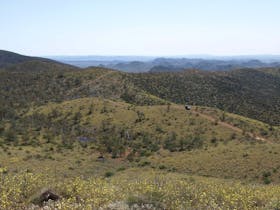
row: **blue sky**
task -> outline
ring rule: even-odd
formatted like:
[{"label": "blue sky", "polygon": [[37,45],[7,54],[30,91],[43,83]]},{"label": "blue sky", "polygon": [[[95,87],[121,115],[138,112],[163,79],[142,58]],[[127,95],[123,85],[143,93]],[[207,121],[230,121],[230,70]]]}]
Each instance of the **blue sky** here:
[{"label": "blue sky", "polygon": [[0,49],[8,50],[30,55],[167,55],[188,55],[201,54],[224,55],[273,54],[280,54],[280,0],[274,0],[78,0],[0,0]]}]

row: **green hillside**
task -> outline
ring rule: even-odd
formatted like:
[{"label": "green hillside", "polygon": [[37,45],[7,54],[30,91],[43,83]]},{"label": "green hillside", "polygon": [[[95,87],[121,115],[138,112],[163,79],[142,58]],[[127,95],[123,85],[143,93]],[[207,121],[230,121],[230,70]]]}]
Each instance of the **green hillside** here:
[{"label": "green hillside", "polygon": [[[10,68],[14,69],[13,72],[9,71],[0,72],[0,81],[2,102],[6,102],[1,106],[6,109],[30,106],[31,101],[36,105],[40,105],[50,102],[55,102],[84,97],[120,98],[124,101],[138,105],[157,104],[161,104],[166,103],[161,99],[178,103],[185,103],[187,99],[190,104],[194,104],[202,106],[215,107],[230,112],[256,119],[272,125],[279,125],[280,83],[280,77],[277,69],[257,70],[238,70],[230,72],[212,72],[188,71],[177,73],[157,73],[131,74],[99,68],[91,68],[83,70],[77,70],[67,66],[59,66],[59,64],[45,64],[32,62],[18,65]],[[14,70],[18,68],[27,69],[23,72]],[[27,70],[37,68],[37,72]],[[12,111],[4,111],[8,113]]]},{"label": "green hillside", "polygon": [[14,70],[25,71],[27,70],[36,71],[41,69],[46,69],[46,67],[44,68],[44,66],[49,65],[47,68],[50,69],[50,67],[55,68],[59,68],[59,66],[65,66],[69,68],[76,68],[69,65],[60,63],[49,59],[37,57],[34,57],[22,55],[12,52],[1,50],[0,51],[0,69],[3,68],[10,70]]},{"label": "green hillside", "polygon": [[36,58],[27,56],[25,56],[15,53],[7,51],[1,50],[0,51],[0,68],[6,67],[10,65],[13,65],[28,61],[33,60],[37,59]]},{"label": "green hillside", "polygon": [[[163,148],[173,151],[182,151],[200,147],[204,144],[209,144],[214,139],[218,141],[230,141],[233,137],[241,140],[247,136],[232,129],[211,121],[192,112],[186,112],[183,106],[179,106],[174,104],[157,106],[137,106],[119,101],[114,101],[106,99],[90,98],[84,98],[58,103],[52,103],[36,108],[32,108],[18,120],[15,122],[16,126],[10,121],[3,122],[3,128],[4,140],[8,143],[19,145],[30,145],[39,146],[47,143],[72,148],[75,143],[79,142],[80,137],[86,138],[85,143],[93,143],[97,150],[101,152],[110,153],[116,157],[121,157],[125,154],[127,150],[131,151],[131,155],[148,155]],[[14,140],[9,139],[12,131],[14,134]]]},{"label": "green hillside", "polygon": [[[271,129],[267,124],[240,116],[205,107],[195,107],[187,112],[182,105],[173,104],[142,106],[138,106],[124,102],[119,99],[112,100],[92,97],[77,99],[31,107],[27,112],[13,122],[9,120],[2,120],[0,144],[0,178],[1,182],[0,205],[6,209],[32,208],[38,204],[38,195],[42,189],[50,188],[63,197],[59,202],[43,204],[51,208],[72,209],[91,208],[126,209],[144,206],[157,209],[202,209],[210,206],[214,208],[265,209],[272,209],[277,207],[279,203],[278,197],[280,177],[279,173],[280,165],[278,138],[280,134],[278,126]],[[259,129],[264,129],[267,133],[259,133]],[[17,202],[6,198],[17,199]]]},{"label": "green hillside", "polygon": [[185,103],[187,99],[189,103],[202,106],[215,107],[230,112],[256,119],[274,125],[280,125],[279,111],[280,97],[280,84],[279,69],[265,69],[261,70],[249,69],[243,69],[227,72],[215,72],[189,71],[173,73],[146,73],[130,75],[130,78],[136,86],[158,97],[178,103]]},{"label": "green hillside", "polygon": [[[208,161],[201,175],[242,179],[246,171],[230,175],[234,167],[227,162],[227,154],[221,151],[232,150],[235,156],[230,156],[232,161],[246,161],[246,167],[255,167],[256,159],[248,159],[246,148],[255,148],[251,150],[264,160],[258,166],[264,170],[272,170],[278,167],[278,157],[277,152],[280,129],[276,126],[272,131],[269,126],[263,123],[209,108],[197,107],[190,111],[186,111],[183,106],[174,104],[146,106],[137,106],[117,100],[113,100],[98,98],[82,98],[58,103],[49,103],[45,105],[31,108],[28,112],[15,121],[2,121],[1,140],[3,151],[2,160],[10,170],[22,170],[28,167],[36,171],[41,171],[51,163],[59,161],[63,166],[55,169],[67,174],[64,170],[77,161],[84,162],[83,167],[73,167],[70,174],[87,172],[90,159],[95,161],[100,154],[108,157],[108,162],[100,165],[105,168],[99,173],[103,173],[116,161],[121,160],[123,164],[131,164],[135,166],[146,166],[158,167],[162,165],[165,170],[176,170],[189,173],[197,170],[196,158],[204,163],[206,157]],[[212,172],[211,160],[215,164],[218,158],[226,171]],[[177,160],[183,161],[192,158],[193,164],[188,163],[189,171],[183,169],[183,165],[177,164]],[[217,119],[210,114],[215,112],[217,116],[231,116],[232,121]],[[248,178],[252,179],[261,173],[255,169]],[[244,129],[243,124],[231,123],[241,119],[247,123]],[[174,159],[174,163],[165,165],[165,160],[171,160]],[[276,159],[271,164],[267,164],[265,160],[270,161],[272,157]],[[162,164],[154,161],[163,154],[166,154],[160,158]],[[34,162],[43,162],[38,166],[34,167]],[[21,165],[24,160],[28,160],[28,164]],[[278,183],[278,177],[273,180]],[[259,134],[259,129],[264,131]],[[10,158],[14,156],[18,158]]]},{"label": "green hillside", "polygon": [[[53,209],[90,209],[94,208],[113,209],[200,209],[278,209],[279,205],[280,162],[279,153],[280,146],[279,107],[279,69],[239,70],[224,72],[187,71],[178,73],[158,73],[130,74],[98,67],[80,69],[55,62],[32,60],[4,67],[0,73],[0,209],[35,209],[42,205],[46,205]],[[38,203],[38,193],[49,187],[62,197],[59,202],[46,204]],[[185,110],[186,99],[192,106],[191,110]]]},{"label": "green hillside", "polygon": [[[49,70],[41,71],[0,71],[0,111],[2,119],[6,119],[7,120],[17,118],[20,113],[24,113],[32,106],[42,105],[51,102],[61,102],[65,100],[69,100],[84,97],[122,98],[123,100],[131,103],[143,105],[162,104],[167,103],[159,98],[151,95],[140,89],[135,87],[132,83],[126,81],[124,73],[100,68],[92,68],[83,70],[69,69],[68,66],[59,66],[58,69],[56,64],[51,64],[41,65],[41,62],[38,68],[43,69],[47,68]],[[30,66],[26,63],[19,65],[29,66],[30,69],[34,69],[33,65]]]}]

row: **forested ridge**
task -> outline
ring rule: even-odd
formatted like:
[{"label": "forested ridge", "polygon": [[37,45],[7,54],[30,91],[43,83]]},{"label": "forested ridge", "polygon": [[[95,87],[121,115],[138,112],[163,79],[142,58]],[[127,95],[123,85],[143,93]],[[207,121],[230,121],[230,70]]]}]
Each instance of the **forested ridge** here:
[{"label": "forested ridge", "polygon": [[263,69],[259,70],[253,69],[241,69],[228,72],[209,72],[196,70],[172,73],[145,73],[129,75],[130,78],[134,85],[150,93],[166,100],[169,100],[176,103],[187,103],[195,105],[200,105],[212,107],[216,107],[223,110],[252,118],[274,125],[280,125],[280,69]]}]

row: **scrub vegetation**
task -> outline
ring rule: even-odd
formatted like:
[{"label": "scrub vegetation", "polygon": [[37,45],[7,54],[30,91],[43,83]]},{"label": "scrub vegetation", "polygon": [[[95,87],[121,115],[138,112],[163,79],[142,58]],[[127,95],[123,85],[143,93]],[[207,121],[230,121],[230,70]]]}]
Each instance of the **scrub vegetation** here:
[{"label": "scrub vegetation", "polygon": [[[1,65],[0,80],[0,209],[37,209],[46,206],[52,209],[245,209],[279,209],[280,171],[279,84],[279,69],[250,69],[220,72],[186,71],[174,73],[158,73],[130,74],[97,67],[81,69],[48,60],[27,60],[23,59],[13,64]],[[55,201],[41,202],[42,192],[51,192],[55,193],[59,199]],[[190,110],[185,109],[186,98],[191,106]]]}]

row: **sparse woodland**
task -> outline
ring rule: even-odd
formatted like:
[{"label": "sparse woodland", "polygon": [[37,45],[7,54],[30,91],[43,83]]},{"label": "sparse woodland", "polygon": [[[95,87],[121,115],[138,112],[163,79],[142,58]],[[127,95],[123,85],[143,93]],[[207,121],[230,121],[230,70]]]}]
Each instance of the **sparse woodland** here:
[{"label": "sparse woodland", "polygon": [[[131,74],[100,68],[80,69],[59,63],[38,59],[13,65],[1,66],[0,75],[0,183],[0,209],[9,209],[36,208],[36,195],[43,188],[51,188],[62,197],[58,202],[45,204],[53,208],[64,209],[85,209],[89,208],[122,209],[136,208],[159,209],[279,209],[280,160],[279,155],[280,143],[280,70],[276,68],[272,69],[243,69],[225,72],[187,71],[172,73],[143,73]],[[193,106],[191,110],[186,111],[184,107],[185,102]]]}]

